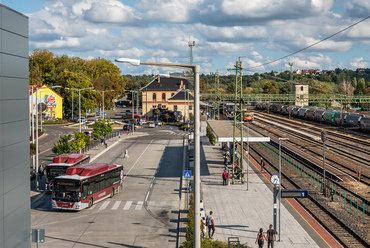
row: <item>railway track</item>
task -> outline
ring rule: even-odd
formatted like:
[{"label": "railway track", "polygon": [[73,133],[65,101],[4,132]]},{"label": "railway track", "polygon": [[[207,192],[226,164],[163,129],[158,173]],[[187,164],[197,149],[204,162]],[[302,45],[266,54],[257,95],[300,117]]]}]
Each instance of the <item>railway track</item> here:
[{"label": "railway track", "polygon": [[[296,199],[323,227],[345,247],[370,247],[370,243],[357,231],[353,230],[349,225],[344,222],[333,213],[325,207],[326,206],[320,202],[324,201],[319,199],[317,192],[309,189],[308,199]],[[270,175],[278,173],[278,169],[270,159],[266,155],[251,147],[252,152],[251,156],[255,158],[264,157],[266,162],[269,166],[264,167]],[[282,172],[282,181],[284,182],[283,187],[291,189],[296,188],[302,188],[299,183],[294,181],[292,176]]]},{"label": "railway track", "polygon": [[[275,127],[279,128],[279,130],[283,130],[283,132],[293,136],[300,140],[297,142],[291,139],[289,142],[294,144],[299,147],[305,151],[315,155],[315,158],[322,160],[322,152],[316,151],[310,147],[315,146],[322,146],[321,142],[318,142],[306,137],[305,135],[299,132],[294,131],[285,129],[276,125]],[[326,157],[326,161],[331,163],[330,165],[344,174],[349,175],[352,179],[357,178],[357,170],[352,167],[347,166],[342,163],[344,161],[338,162],[338,157],[331,159],[330,157]],[[362,158],[362,157],[354,154],[349,151],[345,151],[339,150],[334,146],[329,146],[330,152],[334,153],[338,155],[351,158],[352,160],[362,164],[364,163],[364,160],[370,162],[370,160]],[[363,175],[361,181],[364,185],[370,186],[370,177],[366,175]],[[262,125],[258,127],[264,129],[270,133],[272,133],[276,136],[278,136],[276,130],[272,131],[269,129],[263,127]],[[262,123],[266,123],[268,126],[272,124],[264,120],[259,118],[258,121]],[[302,144],[301,140],[303,140],[310,144],[309,146]],[[286,123],[283,124],[286,125]]]}]

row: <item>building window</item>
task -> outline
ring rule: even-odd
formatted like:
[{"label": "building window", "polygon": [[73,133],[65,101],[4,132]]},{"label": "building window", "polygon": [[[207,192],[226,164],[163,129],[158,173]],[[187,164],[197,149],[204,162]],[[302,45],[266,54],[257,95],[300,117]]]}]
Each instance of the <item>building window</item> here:
[{"label": "building window", "polygon": [[177,111],[177,105],[174,106],[174,111]]},{"label": "building window", "polygon": [[303,91],[303,86],[301,86],[301,91]]},{"label": "building window", "polygon": [[190,105],[189,108],[189,110],[192,110],[192,105]]},{"label": "building window", "polygon": [[163,110],[164,109],[166,108],[166,105],[163,105],[161,106]]},{"label": "building window", "polygon": [[171,97],[174,96],[174,92],[173,94],[172,92]]},{"label": "building window", "polygon": [[158,107],[156,105],[152,105],[152,108],[155,109]]},{"label": "building window", "polygon": [[156,101],[156,93],[153,93],[153,101]]},{"label": "building window", "polygon": [[166,94],[164,93],[162,93],[162,101],[165,101],[166,99]]}]

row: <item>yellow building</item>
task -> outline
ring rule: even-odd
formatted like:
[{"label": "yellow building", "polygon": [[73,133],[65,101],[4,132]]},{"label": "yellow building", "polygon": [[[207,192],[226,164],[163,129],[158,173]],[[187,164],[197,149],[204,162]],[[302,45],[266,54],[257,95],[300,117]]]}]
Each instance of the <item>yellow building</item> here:
[{"label": "yellow building", "polygon": [[63,118],[63,98],[57,93],[52,89],[45,85],[39,86],[33,85],[29,85],[29,99],[30,103],[29,104],[29,110],[31,115],[33,107],[35,115],[36,111],[36,89],[38,89],[38,95],[39,111],[42,111],[43,118],[47,118],[54,119],[56,118],[61,119]]},{"label": "yellow building", "polygon": [[187,121],[189,115],[194,113],[193,108],[194,102],[193,95],[193,91],[188,89],[191,84],[187,79],[183,78],[169,77],[171,78],[161,77],[157,77],[148,84],[142,88],[142,111],[143,115],[150,117],[154,117],[154,109],[160,109],[162,113],[162,111],[180,111]]}]

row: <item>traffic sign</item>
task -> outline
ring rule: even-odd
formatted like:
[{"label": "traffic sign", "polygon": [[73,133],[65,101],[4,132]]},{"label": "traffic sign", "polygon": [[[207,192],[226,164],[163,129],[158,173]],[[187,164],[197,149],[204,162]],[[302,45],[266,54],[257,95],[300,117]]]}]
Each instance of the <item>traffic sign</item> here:
[{"label": "traffic sign", "polygon": [[281,192],[281,197],[284,198],[306,198],[308,196],[308,192],[307,189],[282,189]]},{"label": "traffic sign", "polygon": [[191,177],[191,170],[184,170],[184,178],[186,179],[190,179]]}]

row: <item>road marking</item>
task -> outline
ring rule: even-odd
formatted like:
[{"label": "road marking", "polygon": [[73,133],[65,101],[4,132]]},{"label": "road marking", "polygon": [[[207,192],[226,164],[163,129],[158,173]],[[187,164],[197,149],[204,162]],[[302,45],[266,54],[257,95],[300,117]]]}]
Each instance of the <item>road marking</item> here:
[{"label": "road marking", "polygon": [[143,205],[143,201],[138,201],[137,206],[136,204],[135,210],[141,210],[141,209]]},{"label": "road marking", "polygon": [[116,201],[112,207],[111,210],[117,210],[119,206],[121,203],[121,201]]},{"label": "road marking", "polygon": [[99,209],[99,211],[103,210],[109,205],[110,201],[105,201],[101,206]]},{"label": "road marking", "polygon": [[139,157],[127,173],[124,177],[124,179],[128,176],[130,172],[138,162],[143,155],[146,151],[150,145],[151,145],[154,140],[152,140],[147,146]]},{"label": "road marking", "polygon": [[132,201],[127,201],[123,209],[124,210],[129,210],[130,206],[131,208]]},{"label": "road marking", "polygon": [[90,162],[92,162],[96,159],[98,158],[103,154],[119,143],[119,140],[115,142],[111,145],[106,148],[101,152],[91,159]]},{"label": "road marking", "polygon": [[154,207],[155,203],[155,201],[149,201],[148,204],[148,209],[150,209]]}]

